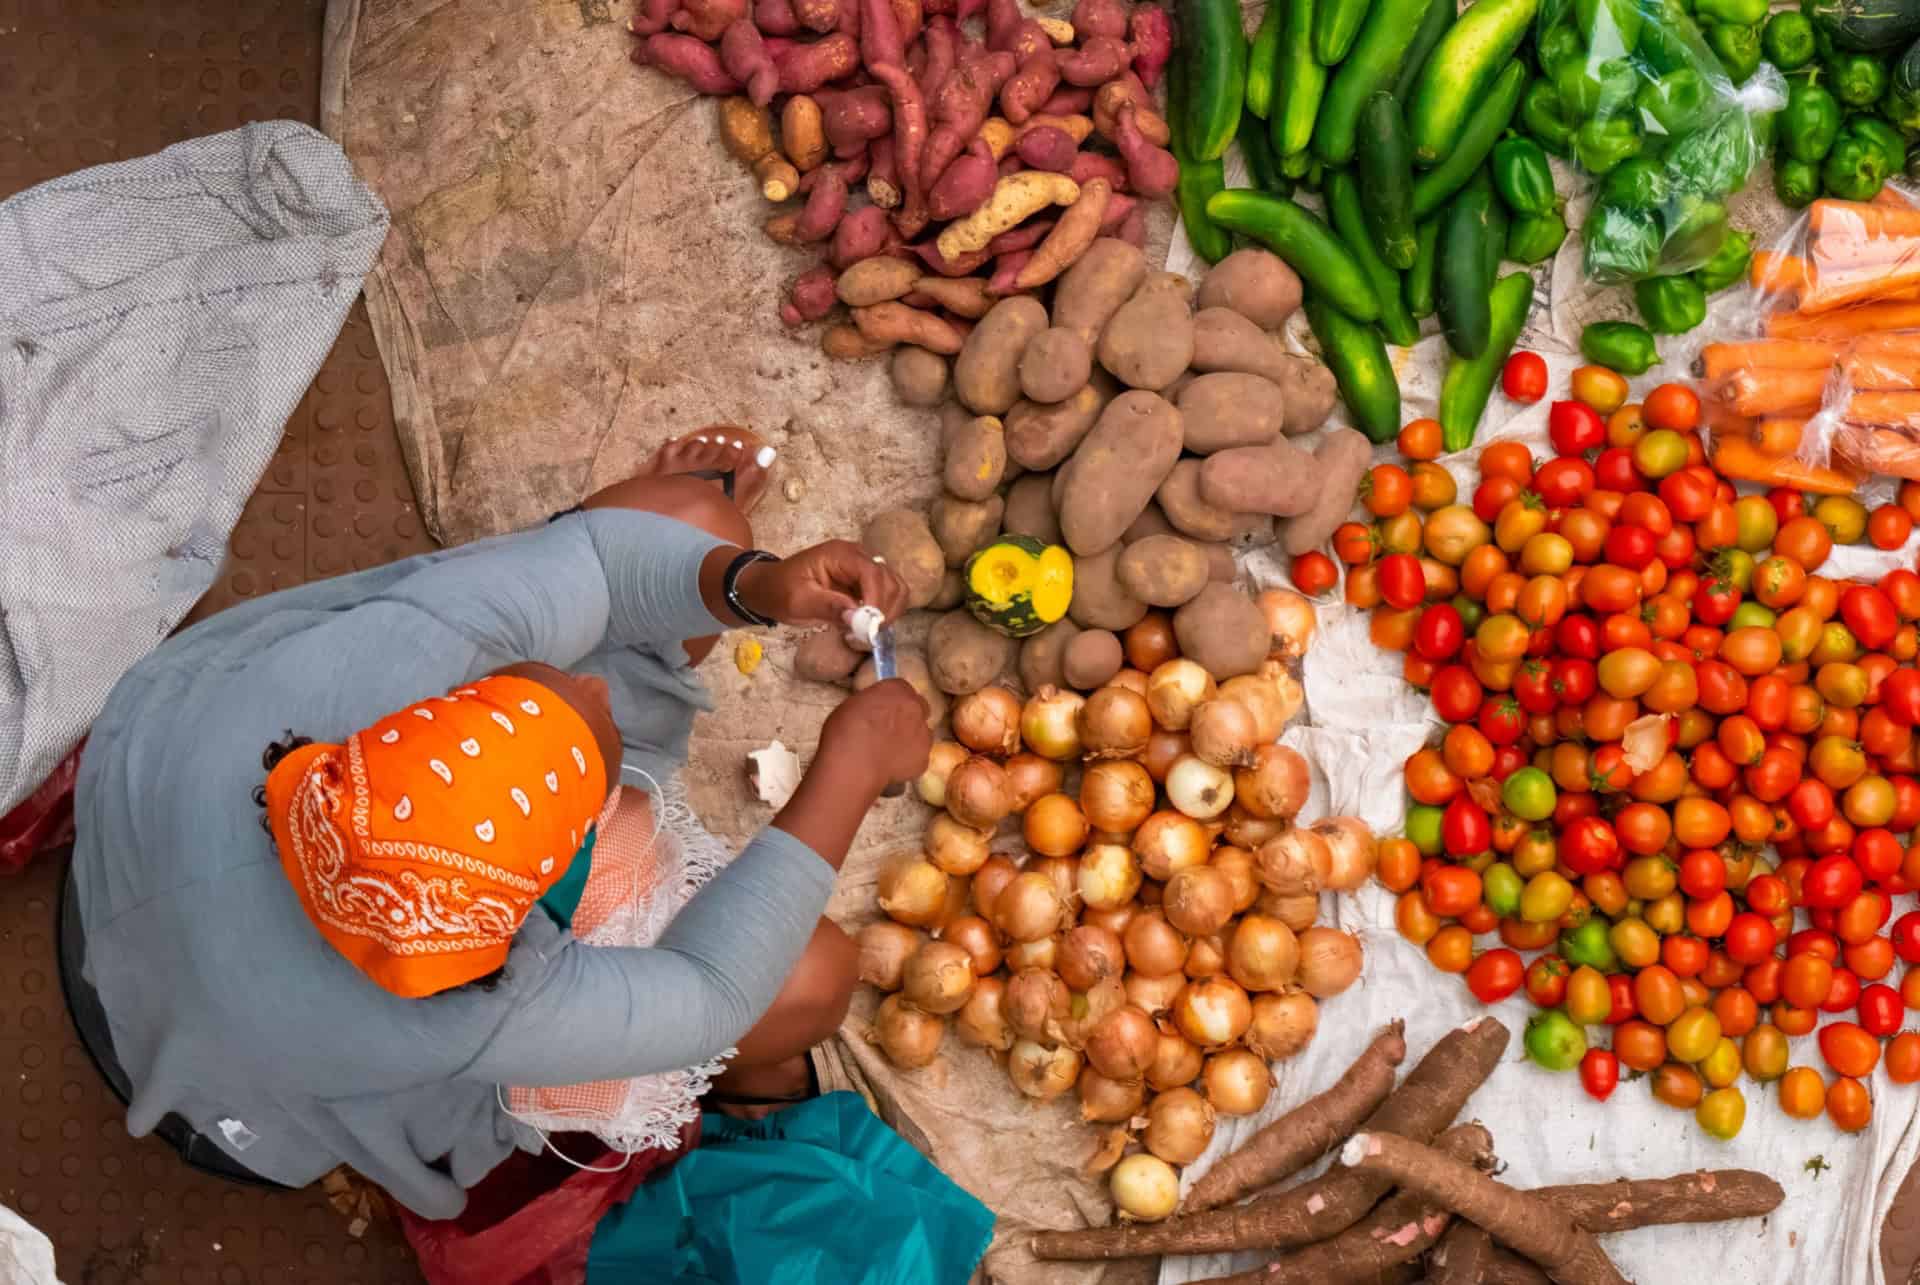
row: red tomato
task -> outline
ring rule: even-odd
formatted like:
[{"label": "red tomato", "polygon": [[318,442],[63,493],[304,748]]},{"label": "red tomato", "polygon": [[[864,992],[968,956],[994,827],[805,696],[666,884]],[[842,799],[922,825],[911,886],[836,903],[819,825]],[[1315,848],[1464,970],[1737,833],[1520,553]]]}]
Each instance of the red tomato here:
[{"label": "red tomato", "polygon": [[1806,512],[1805,499],[1799,491],[1784,487],[1775,487],[1767,492],[1766,498],[1775,511],[1779,523],[1783,524],[1797,517],[1803,516]]},{"label": "red tomato", "polygon": [[1314,551],[1293,558],[1290,569],[1291,577],[1296,587],[1307,596],[1316,597],[1332,589],[1338,583],[1338,571],[1331,558],[1322,552]]},{"label": "red tomato", "polygon": [[1838,909],[1844,906],[1862,891],[1864,880],[1859,868],[1850,856],[1834,853],[1820,858],[1807,873],[1803,887],[1804,904],[1815,909]]},{"label": "red tomato", "polygon": [[1579,1071],[1582,1088],[1594,1099],[1605,1102],[1617,1087],[1619,1077],[1619,1064],[1614,1052],[1602,1049],[1589,1049],[1580,1063]]},{"label": "red tomato", "polygon": [[1878,589],[1863,585],[1853,585],[1840,596],[1840,613],[1845,623],[1859,641],[1870,650],[1879,650],[1892,640],[1899,624],[1892,603]]},{"label": "red tomato", "polygon": [[1525,717],[1517,701],[1504,695],[1489,696],[1481,705],[1477,721],[1479,729],[1496,746],[1511,745],[1518,740],[1525,727]]},{"label": "red tomato", "polygon": [[1682,857],[1678,872],[1678,886],[1690,897],[1702,900],[1712,897],[1725,889],[1727,881],[1726,862],[1718,852],[1710,849],[1693,849]]},{"label": "red tomato", "polygon": [[1656,540],[1656,556],[1668,569],[1677,571],[1685,568],[1692,563],[1696,555],[1696,541],[1691,527],[1677,526]]},{"label": "red tomato", "polygon": [[1551,713],[1561,703],[1554,689],[1549,665],[1537,660],[1528,660],[1522,664],[1515,676],[1511,690],[1522,709],[1530,713]]},{"label": "red tomato", "polygon": [[1489,523],[1494,522],[1505,505],[1522,493],[1523,487],[1520,481],[1505,476],[1487,476],[1476,489],[1472,501],[1472,506],[1476,514]]},{"label": "red tomato", "polygon": [[1524,404],[1531,404],[1540,400],[1545,394],[1548,377],[1547,365],[1537,353],[1522,351],[1513,354],[1506,362],[1502,372],[1502,389],[1508,398]]},{"label": "red tomato", "polygon": [[[1750,908],[1757,913],[1770,917],[1790,909],[1792,904],[1788,887],[1785,881],[1774,875],[1758,875],[1750,879],[1745,890],[1745,897]],[[1920,947],[1920,937],[1916,937],[1916,945]]]},{"label": "red tomato", "polygon": [[1597,691],[1597,670],[1592,662],[1576,657],[1562,657],[1552,662],[1551,668],[1553,689],[1561,705],[1581,706]]},{"label": "red tomato", "polygon": [[1920,963],[1920,911],[1910,911],[1894,921],[1890,934],[1894,950],[1901,960],[1910,964]]},{"label": "red tomato", "polygon": [[1605,423],[1593,408],[1579,401],[1558,401],[1551,405],[1548,422],[1550,439],[1556,452],[1562,456],[1578,456],[1605,445]]},{"label": "red tomato", "polygon": [[1895,722],[1904,728],[1920,725],[1920,671],[1912,668],[1898,668],[1883,680],[1880,691],[1880,705]]},{"label": "red tomato", "polygon": [[1491,843],[1491,829],[1488,814],[1463,794],[1456,797],[1448,805],[1442,817],[1442,840],[1445,851],[1450,855],[1458,857],[1472,857],[1488,850]]},{"label": "red tomato", "polygon": [[1835,816],[1836,806],[1832,790],[1822,781],[1810,777],[1801,780],[1793,787],[1786,799],[1788,814],[1802,831],[1816,830],[1831,822]]},{"label": "red tomato", "polygon": [[1501,781],[1528,763],[1528,754],[1517,744],[1499,746],[1495,754],[1493,766],[1489,774],[1495,781]]},{"label": "red tomato", "polygon": [[1483,696],[1482,687],[1471,671],[1465,665],[1451,664],[1439,670],[1433,677],[1430,694],[1436,712],[1449,722],[1461,722],[1473,719],[1480,708]]},{"label": "red tomato", "polygon": [[1458,652],[1465,640],[1464,626],[1459,610],[1449,603],[1439,603],[1427,607],[1421,614],[1414,631],[1413,648],[1419,655],[1438,662],[1449,659]]},{"label": "red tomato", "polygon": [[1511,949],[1503,947],[1483,952],[1466,971],[1467,985],[1476,998],[1486,1004],[1496,1003],[1508,997],[1520,988],[1524,977],[1525,967],[1519,955]]},{"label": "red tomato", "polygon": [[1382,597],[1389,605],[1403,610],[1412,608],[1424,601],[1426,590],[1425,574],[1418,558],[1411,554],[1402,553],[1388,555],[1380,560],[1377,573]]},{"label": "red tomato", "polygon": [[1904,856],[1904,847],[1888,828],[1872,827],[1856,833],[1850,854],[1867,879],[1876,883],[1883,883],[1897,875]]},{"label": "red tomato", "polygon": [[1555,647],[1560,654],[1591,661],[1599,657],[1601,645],[1601,630],[1591,616],[1581,613],[1564,616],[1554,630]]},{"label": "red tomato", "polygon": [[1693,597],[1691,604],[1695,618],[1704,624],[1718,626],[1726,623],[1740,604],[1742,597],[1741,591],[1729,581],[1715,577],[1703,581]]},{"label": "red tomato", "polygon": [[1869,1034],[1879,1038],[1891,1036],[1899,1030],[1903,1017],[1904,1006],[1897,991],[1883,984],[1875,984],[1863,988],[1856,1006],[1859,1023]]},{"label": "red tomato", "polygon": [[1901,619],[1909,621],[1920,620],[1920,576],[1909,570],[1901,568],[1888,573],[1881,578],[1878,586],[1889,597]]},{"label": "red tomato", "polygon": [[1604,545],[1604,556],[1608,562],[1636,571],[1641,570],[1654,560],[1656,536],[1644,527],[1621,524],[1611,528]]},{"label": "red tomato", "polygon": [[1835,968],[1827,997],[1819,1006],[1822,1012],[1839,1013],[1854,1007],[1857,1003],[1861,988],[1859,977],[1848,968]]},{"label": "red tomato", "polygon": [[[1546,462],[1536,473],[1531,487],[1550,508],[1568,508],[1576,506],[1596,485],[1596,473],[1582,458],[1566,457]],[[1560,403],[1576,406],[1590,414],[1591,410],[1577,403]]]},{"label": "red tomato", "polygon": [[1724,933],[1726,953],[1735,961],[1749,965],[1756,964],[1771,956],[1776,945],[1776,934],[1771,921],[1760,914],[1748,911],[1735,914]]},{"label": "red tomato", "polygon": [[1605,1022],[1611,1026],[1617,1026],[1635,1017],[1638,1011],[1634,995],[1632,978],[1624,974],[1616,973],[1607,978],[1610,995],[1611,1007]]},{"label": "red tomato", "polygon": [[1644,490],[1643,483],[1634,465],[1631,447],[1615,447],[1604,449],[1596,458],[1593,469],[1596,485],[1605,490],[1631,493]]},{"label": "red tomato", "polygon": [[1573,873],[1583,876],[1618,869],[1624,864],[1620,841],[1612,825],[1597,816],[1581,817],[1562,832],[1558,847],[1559,860]]},{"label": "red tomato", "polygon": [[1530,1000],[1539,1007],[1546,1008],[1558,1007],[1565,999],[1568,978],[1571,970],[1565,960],[1557,954],[1547,953],[1539,956],[1528,966],[1524,983]]}]

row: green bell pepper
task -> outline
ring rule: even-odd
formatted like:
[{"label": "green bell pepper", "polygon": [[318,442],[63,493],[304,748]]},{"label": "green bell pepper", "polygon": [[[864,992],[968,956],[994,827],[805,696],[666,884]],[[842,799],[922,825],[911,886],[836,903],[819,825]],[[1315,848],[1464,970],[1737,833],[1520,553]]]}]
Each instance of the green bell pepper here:
[{"label": "green bell pepper", "polygon": [[1889,90],[1879,103],[1879,110],[1886,119],[1901,130],[1913,133],[1920,133],[1920,94],[1907,93],[1896,85]]},{"label": "green bell pepper", "polygon": [[1843,131],[1822,163],[1821,178],[1825,193],[1843,200],[1868,202],[1878,193],[1890,173],[1886,155],[1879,142],[1856,131],[1850,126]]},{"label": "green bell pepper", "polygon": [[1825,64],[1833,95],[1843,104],[1853,107],[1869,107],[1879,100],[1889,84],[1886,63],[1873,53],[1840,53]]},{"label": "green bell pepper", "polygon": [[1728,234],[1726,207],[1721,202],[1690,193],[1680,193],[1664,212],[1665,234],[1661,250],[1661,266],[1668,271],[1688,271],[1711,258]]},{"label": "green bell pepper", "polygon": [[1756,71],[1762,61],[1761,26],[1757,22],[1747,25],[1715,24],[1706,29],[1707,45],[1719,59],[1729,78],[1736,84],[1743,83]]},{"label": "green bell pepper", "polygon": [[1639,376],[1658,363],[1659,357],[1652,334],[1642,326],[1627,322],[1610,321],[1590,323],[1582,331],[1579,350],[1587,360],[1629,376]]},{"label": "green bell pepper", "polygon": [[1659,259],[1662,237],[1659,216],[1653,212],[1626,209],[1603,201],[1593,207],[1582,230],[1584,245],[1584,268],[1590,278],[1603,284],[1617,284],[1633,281],[1653,273]]},{"label": "green bell pepper", "polygon": [[1707,295],[1697,282],[1689,275],[1648,278],[1637,283],[1634,290],[1636,305],[1648,328],[1658,334],[1681,334],[1697,326],[1706,318]]},{"label": "green bell pepper", "polygon": [[1901,133],[1882,119],[1862,114],[1850,118],[1845,127],[1857,137],[1863,137],[1878,145],[1887,162],[1887,173],[1889,177],[1901,173],[1904,167],[1906,148],[1905,140]]},{"label": "green bell pepper", "polygon": [[1746,278],[1751,258],[1752,244],[1750,235],[1743,231],[1733,230],[1723,239],[1719,248],[1707,262],[1693,272],[1693,277],[1704,292],[1715,293]]},{"label": "green bell pepper", "polygon": [[1720,112],[1710,121],[1673,141],[1665,156],[1674,189],[1716,197],[1725,196],[1741,188],[1760,159],[1748,117],[1737,109]]},{"label": "green bell pepper", "polygon": [[1642,150],[1643,140],[1636,121],[1629,116],[1610,119],[1598,118],[1586,120],[1576,132],[1574,140],[1574,156],[1577,163],[1592,175],[1604,175],[1620,163],[1633,157]]},{"label": "green bell pepper", "polygon": [[1523,216],[1539,216],[1552,212],[1556,203],[1554,181],[1546,155],[1536,143],[1524,137],[1509,137],[1496,144],[1491,155],[1491,166],[1494,185],[1509,210]]},{"label": "green bell pepper", "polygon": [[1667,170],[1658,162],[1643,156],[1626,160],[1607,175],[1601,187],[1602,199],[1608,204],[1635,211],[1658,211],[1670,199],[1671,187]]},{"label": "green bell pepper", "polygon": [[1695,69],[1682,67],[1643,85],[1636,96],[1636,104],[1668,134],[1679,134],[1693,128],[1702,110],[1710,102],[1710,90],[1704,78]]},{"label": "green bell pepper", "polygon": [[1555,255],[1568,234],[1568,229],[1560,213],[1555,210],[1536,216],[1520,216],[1513,219],[1509,227],[1506,245],[1506,258],[1522,264],[1531,265],[1543,262]]},{"label": "green bell pepper", "polygon": [[1782,145],[1787,155],[1797,161],[1816,163],[1824,159],[1838,135],[1841,119],[1839,103],[1826,89],[1809,78],[1795,83],[1789,91],[1787,104],[1782,114]]},{"label": "green bell pepper", "polygon": [[1693,11],[1697,19],[1734,26],[1749,26],[1764,23],[1768,15],[1768,0],[1696,0]]},{"label": "green bell pepper", "polygon": [[1603,57],[1610,58],[1631,53],[1637,45],[1643,24],[1643,18],[1637,0],[1574,0],[1575,22],[1587,45]]},{"label": "green bell pepper", "polygon": [[1776,158],[1773,179],[1774,195],[1788,208],[1804,208],[1820,195],[1821,179],[1819,162],[1798,160],[1783,152]]},{"label": "green bell pepper", "polygon": [[1566,60],[1554,71],[1553,80],[1564,109],[1571,115],[1581,118],[1618,115],[1632,103],[1638,86],[1637,74],[1630,60],[1619,58],[1596,63],[1588,60]]},{"label": "green bell pepper", "polygon": [[1556,73],[1563,64],[1572,61],[1584,62],[1586,58],[1586,47],[1578,32],[1570,25],[1563,23],[1548,28],[1536,41],[1539,68],[1549,77]]},{"label": "green bell pepper", "polygon": [[1813,60],[1816,51],[1813,23],[1804,13],[1788,10],[1774,14],[1766,20],[1762,35],[1762,51],[1767,60],[1784,72],[1803,67]]},{"label": "green bell pepper", "polygon": [[1546,150],[1561,157],[1569,156],[1577,124],[1569,117],[1557,91],[1549,80],[1541,78],[1535,80],[1525,94],[1520,110],[1520,123],[1527,133]]}]

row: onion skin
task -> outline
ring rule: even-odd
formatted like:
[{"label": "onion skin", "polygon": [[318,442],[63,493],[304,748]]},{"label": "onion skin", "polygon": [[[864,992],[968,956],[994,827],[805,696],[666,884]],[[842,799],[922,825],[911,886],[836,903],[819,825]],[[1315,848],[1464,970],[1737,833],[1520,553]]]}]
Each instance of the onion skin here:
[{"label": "onion skin", "polygon": [[1272,820],[1291,820],[1306,803],[1311,782],[1308,766],[1304,758],[1292,749],[1275,744],[1262,744],[1256,749],[1253,765],[1235,769],[1236,800],[1254,817]]},{"label": "onion skin", "polygon": [[1312,927],[1299,935],[1300,956],[1298,978],[1301,988],[1317,999],[1325,999],[1343,993],[1357,978],[1364,963],[1363,950],[1357,937],[1332,928]]},{"label": "onion skin", "polygon": [[1078,720],[1085,699],[1076,692],[1065,691],[1049,685],[1041,688],[1023,707],[1020,720],[1021,736],[1030,751],[1049,760],[1068,761],[1078,758],[1081,752]]},{"label": "onion skin", "polygon": [[1138,668],[1125,668],[1120,671],[1103,686],[1120,688],[1134,693],[1144,698],[1147,690],[1147,673]]},{"label": "onion skin", "polygon": [[1089,1123],[1123,1123],[1133,1118],[1145,1103],[1145,1085],[1137,1079],[1131,1081],[1114,1079],[1103,1074],[1089,1064],[1081,1073],[1076,1085],[1081,1105],[1081,1119]]},{"label": "onion skin", "polygon": [[1236,799],[1224,816],[1223,834],[1228,843],[1251,851],[1256,850],[1265,842],[1283,832],[1289,824],[1283,820],[1254,817],[1237,797],[1238,784],[1236,780]]},{"label": "onion skin", "polygon": [[1255,869],[1253,852],[1231,845],[1221,845],[1213,850],[1208,864],[1228,877],[1234,892],[1234,913],[1241,913],[1252,907],[1262,891]]},{"label": "onion skin", "polygon": [[1311,646],[1317,626],[1317,616],[1312,602],[1295,591],[1283,589],[1268,589],[1259,594],[1255,601],[1266,620],[1272,638],[1270,655],[1283,660],[1300,660]]},{"label": "onion skin", "polygon": [[1254,673],[1237,676],[1220,685],[1220,698],[1236,701],[1243,705],[1254,720],[1256,741],[1261,744],[1274,742],[1305,700],[1303,690],[1284,668],[1270,661]]},{"label": "onion skin", "polygon": [[1251,1004],[1246,992],[1236,983],[1222,975],[1191,981],[1176,1001],[1173,1010],[1174,1021],[1181,1034],[1209,1053],[1227,1047],[1238,1041],[1251,1025]]},{"label": "onion skin", "polygon": [[881,919],[864,926],[856,936],[859,980],[884,992],[894,992],[900,988],[906,963],[926,939],[912,928],[889,919]]},{"label": "onion skin", "polygon": [[1194,938],[1191,944],[1183,971],[1190,980],[1218,976],[1226,971],[1226,946],[1218,933]]},{"label": "onion skin", "polygon": [[1324,839],[1309,829],[1295,827],[1262,845],[1255,857],[1255,869],[1261,883],[1267,890],[1285,896],[1298,896],[1316,894],[1326,887],[1331,868],[1331,853]]},{"label": "onion skin", "polygon": [[1374,872],[1377,864],[1377,841],[1371,829],[1356,817],[1340,816],[1324,819],[1313,826],[1311,830],[1327,843],[1330,856],[1330,867],[1326,886],[1333,891],[1353,891],[1364,885]]},{"label": "onion skin", "polygon": [[1256,747],[1260,744],[1259,731],[1254,716],[1240,700],[1222,697],[1202,704],[1194,711],[1189,731],[1195,755],[1221,768],[1246,767],[1254,764]]},{"label": "onion skin", "polygon": [[939,939],[958,945],[970,955],[976,978],[984,980],[999,968],[1003,960],[1003,951],[998,935],[987,920],[977,915],[969,915],[955,919],[942,928]]},{"label": "onion skin", "polygon": [[1085,1042],[1085,1052],[1090,1065],[1111,1079],[1138,1081],[1152,1064],[1157,1049],[1158,1033],[1152,1020],[1145,1011],[1129,1004],[1124,1004],[1103,1016],[1089,1028]]},{"label": "onion skin", "polygon": [[1011,858],[997,854],[990,857],[973,876],[971,886],[972,899],[979,914],[991,921],[995,900],[1000,892],[1019,872],[1019,868]]},{"label": "onion skin", "polygon": [[1129,666],[1136,670],[1149,673],[1160,665],[1178,656],[1178,645],[1170,616],[1162,611],[1152,610],[1122,634],[1122,642]]},{"label": "onion skin", "polygon": [[1161,1029],[1155,1056],[1145,1078],[1148,1085],[1158,1091],[1181,1087],[1192,1083],[1203,1071],[1203,1055],[1198,1047],[1175,1030]]},{"label": "onion skin", "polygon": [[1185,974],[1179,971],[1160,977],[1148,977],[1135,971],[1128,971],[1123,980],[1123,986],[1129,1002],[1156,1016],[1169,1010],[1186,981]]},{"label": "onion skin", "polygon": [[999,977],[984,976],[979,979],[966,1003],[954,1016],[954,1032],[964,1044],[1005,1052],[1013,1046],[1015,1036],[1005,1017],[1006,982]]},{"label": "onion skin", "polygon": [[1003,956],[1006,967],[1013,972],[1034,968],[1052,970],[1056,968],[1061,939],[1059,935],[1050,935],[1030,942],[1016,942],[1004,947]]},{"label": "onion skin", "polygon": [[1126,967],[1124,948],[1119,936],[1106,929],[1082,923],[1064,935],[1059,954],[1058,973],[1071,990],[1086,991],[1107,978],[1122,976]]},{"label": "onion skin", "polygon": [[1042,871],[1026,870],[1017,875],[996,897],[993,918],[994,926],[1011,941],[1030,942],[1049,936],[1063,927],[1067,917],[1067,908],[1052,878]]},{"label": "onion skin", "polygon": [[[1076,878],[1076,889],[1087,911],[1113,910],[1129,905],[1139,890],[1142,876],[1139,866],[1130,849],[1118,844],[1096,843],[1080,854]],[[1087,922],[1087,915],[1083,910],[1082,921]]]},{"label": "onion skin", "polygon": [[1083,754],[1093,760],[1130,758],[1144,749],[1154,727],[1144,696],[1119,686],[1109,685],[1093,693],[1082,708],[1079,723]]},{"label": "onion skin", "polygon": [[931,747],[928,766],[916,783],[916,789],[923,802],[936,809],[944,808],[946,781],[953,768],[968,757],[969,751],[954,741],[940,741]]},{"label": "onion skin", "polygon": [[1131,760],[1118,759],[1091,763],[1083,773],[1079,795],[1079,804],[1091,827],[1099,832],[1131,835],[1153,814],[1156,797],[1154,781],[1145,767]]},{"label": "onion skin", "polygon": [[1065,984],[1054,972],[1041,969],[1027,969],[1018,972],[1007,982],[1003,1005],[1007,1020],[1013,1032],[1020,1038],[1033,1041],[1046,1041],[1053,1038],[1059,1024],[1070,1016],[1071,996]]},{"label": "onion skin", "polygon": [[1131,845],[1142,866],[1143,873],[1152,879],[1164,881],[1178,870],[1204,864],[1211,848],[1204,829],[1197,820],[1170,809],[1153,813],[1135,831]]},{"label": "onion skin", "polygon": [[1188,944],[1185,938],[1167,922],[1163,912],[1155,909],[1142,911],[1130,922],[1122,936],[1129,966],[1144,976],[1159,977],[1178,974],[1184,965],[1188,952]]},{"label": "onion skin", "polygon": [[1203,1094],[1219,1116],[1241,1116],[1255,1114],[1266,1104],[1276,1081],[1265,1061],[1246,1048],[1224,1050],[1207,1059],[1201,1077]]},{"label": "onion skin", "polygon": [[1198,1159],[1210,1142],[1215,1126],[1215,1110],[1193,1089],[1184,1087],[1161,1092],[1147,1105],[1147,1122],[1141,1141],[1150,1153],[1171,1164],[1186,1165]]},{"label": "onion skin", "polygon": [[[1082,909],[1081,922],[1088,925],[1102,927],[1119,935],[1123,935],[1128,925],[1141,908],[1138,902],[1131,900],[1117,907],[1105,908],[1088,906]],[[1081,866],[1084,872],[1087,863],[1083,861]]]},{"label": "onion skin", "polygon": [[1046,857],[1063,858],[1077,853],[1085,844],[1090,828],[1079,804],[1069,795],[1053,792],[1035,801],[1023,817],[1023,838],[1034,852]]},{"label": "onion skin", "polygon": [[991,855],[988,834],[955,819],[951,814],[943,811],[934,813],[929,820],[926,843],[929,860],[948,875],[963,877],[977,873]]},{"label": "onion skin", "polygon": [[1211,821],[1232,803],[1234,789],[1233,777],[1225,769],[1207,762],[1196,755],[1188,754],[1174,764],[1167,775],[1165,783],[1168,799],[1177,810],[1200,821]]},{"label": "onion skin", "polygon": [[1157,727],[1137,760],[1154,782],[1163,784],[1172,765],[1182,756],[1191,752],[1191,738],[1184,732],[1175,732]]},{"label": "onion skin", "polygon": [[936,1057],[947,1026],[941,1018],[923,1012],[909,1004],[899,995],[892,995],[882,1002],[875,1016],[869,1038],[878,1045],[891,1064],[902,1070],[920,1069],[932,1063]]},{"label": "onion skin", "polygon": [[907,963],[903,972],[901,995],[909,1003],[924,1012],[939,1015],[949,1014],[961,1008],[970,996],[975,981],[971,955],[958,944],[940,940],[925,943]]},{"label": "onion skin", "polygon": [[1298,988],[1274,994],[1262,994],[1254,997],[1252,1004],[1253,1018],[1244,1038],[1247,1047],[1258,1055],[1271,1061],[1284,1060],[1298,1054],[1311,1043],[1317,1031],[1318,1005],[1314,999]]},{"label": "onion skin", "polygon": [[896,859],[883,867],[876,884],[879,906],[892,920],[915,927],[929,927],[939,922],[945,910],[948,876],[930,863],[916,856]]},{"label": "onion skin", "polygon": [[960,823],[984,831],[990,830],[1011,812],[1011,791],[1004,769],[991,759],[976,754],[953,769],[948,778],[946,796],[947,811]]},{"label": "onion skin", "polygon": [[1171,659],[1155,668],[1149,675],[1146,696],[1150,713],[1157,727],[1174,732],[1187,731],[1197,708],[1214,697],[1218,689],[1214,678],[1198,663],[1184,659]]},{"label": "onion skin", "polygon": [[1020,748],[1020,727],[1023,710],[1019,698],[1004,686],[990,685],[957,700],[952,709],[950,721],[956,740],[977,754],[1011,755]]},{"label": "onion skin", "polygon": [[1319,903],[1318,894],[1286,895],[1263,891],[1255,903],[1254,909],[1281,921],[1297,934],[1312,926],[1317,918]]},{"label": "onion skin", "polygon": [[1059,764],[1029,751],[1023,751],[1008,759],[1004,766],[1008,781],[1011,811],[1016,814],[1026,813],[1036,800],[1059,791],[1064,781],[1064,771]]},{"label": "onion skin", "polygon": [[1205,936],[1220,931],[1232,917],[1234,896],[1231,882],[1227,876],[1210,866],[1202,865],[1179,870],[1166,883],[1163,908],[1168,921],[1175,928],[1192,936]]},{"label": "onion skin", "polygon": [[1298,968],[1299,948],[1295,935],[1289,927],[1277,919],[1262,915],[1252,914],[1242,917],[1235,925],[1227,946],[1227,970],[1230,977],[1250,992],[1279,990],[1292,982]]}]

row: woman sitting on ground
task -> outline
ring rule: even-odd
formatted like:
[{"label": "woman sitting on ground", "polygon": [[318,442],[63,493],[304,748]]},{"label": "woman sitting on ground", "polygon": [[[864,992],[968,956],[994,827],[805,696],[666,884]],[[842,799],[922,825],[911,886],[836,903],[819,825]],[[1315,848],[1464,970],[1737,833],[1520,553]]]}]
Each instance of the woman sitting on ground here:
[{"label": "woman sitting on ground", "polygon": [[904,681],[875,684],[829,715],[805,780],[771,825],[686,905],[651,950],[584,947],[539,906],[572,867],[624,766],[664,780],[681,761],[704,692],[691,672],[724,628],[777,622],[841,624],[852,607],[871,603],[891,621],[906,601],[899,578],[851,543],[826,542],[783,561],[755,553],[745,512],[764,488],[771,451],[731,429],[669,443],[644,476],[610,487],[547,526],[280,593],[218,614],[166,643],[121,680],[90,735],[78,784],[73,874],[86,981],[98,992],[138,1136],[177,1116],[244,1172],[299,1186],[347,1163],[423,1216],[447,1218],[514,1145],[499,1086],[576,1084],[692,1067],[739,1047],[722,1088],[788,1097],[805,1082],[804,1051],[837,1029],[854,984],[854,948],[821,914],[851,840],[882,788],[923,771],[929,747],[925,705]]}]

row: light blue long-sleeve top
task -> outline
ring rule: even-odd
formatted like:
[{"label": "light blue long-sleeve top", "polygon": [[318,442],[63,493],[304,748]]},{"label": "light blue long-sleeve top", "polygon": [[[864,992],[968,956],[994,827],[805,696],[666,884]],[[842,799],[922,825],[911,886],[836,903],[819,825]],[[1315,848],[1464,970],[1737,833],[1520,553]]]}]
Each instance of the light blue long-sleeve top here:
[{"label": "light blue long-sleeve top", "polygon": [[264,747],[289,731],[335,743],[395,709],[515,661],[535,660],[607,677],[629,762],[660,777],[683,759],[692,717],[707,698],[684,661],[683,640],[720,631],[698,594],[698,567],[718,541],[698,529],[654,514],[599,509],[524,532],[273,595],[215,616],[164,644],[120,681],[87,741],[77,788],[74,872],[86,936],[87,976],[100,993],[119,1057],[134,1084],[128,1129],[142,1135],[175,1111],[257,1174],[301,1185],[346,1162],[426,1217],[457,1215],[468,1188],[506,1156],[514,1144],[495,1086],[578,1083],[693,1066],[727,1049],[770,1006],[824,911],[835,872],[801,841],[770,827],[686,906],[653,949],[584,947],[540,912],[526,918],[498,987],[403,1000],[379,988],[325,942],[301,909],[253,803]]}]

